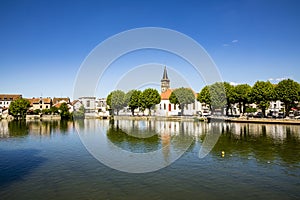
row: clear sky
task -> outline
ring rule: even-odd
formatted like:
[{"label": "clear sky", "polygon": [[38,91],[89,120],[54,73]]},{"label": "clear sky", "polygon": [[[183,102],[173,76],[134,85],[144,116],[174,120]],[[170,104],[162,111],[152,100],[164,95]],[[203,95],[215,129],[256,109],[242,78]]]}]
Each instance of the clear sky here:
[{"label": "clear sky", "polygon": [[[246,83],[253,85],[256,80],[270,80],[275,83],[282,78],[292,78],[300,83],[300,1],[279,0],[258,0],[236,1],[225,0],[215,1],[187,1],[153,1],[85,1],[67,0],[54,1],[38,0],[34,1],[28,0],[0,0],[0,58],[1,80],[0,93],[21,93],[25,97],[49,96],[54,97],[67,96],[72,97],[74,81],[81,64],[88,55],[98,44],[114,34],[130,29],[144,27],[162,27],[172,29],[183,33],[191,37],[204,47],[216,64],[224,81],[239,83]],[[161,63],[171,67],[177,64],[177,68],[180,72],[180,62],[174,64],[176,60],[164,53],[160,54],[150,52],[146,60],[136,63],[138,64],[152,62]],[[198,92],[204,84],[200,80],[189,78],[190,84]],[[109,90],[100,90],[97,96],[105,96]],[[118,67],[111,74],[118,77]],[[158,79],[162,77],[162,69]]]}]

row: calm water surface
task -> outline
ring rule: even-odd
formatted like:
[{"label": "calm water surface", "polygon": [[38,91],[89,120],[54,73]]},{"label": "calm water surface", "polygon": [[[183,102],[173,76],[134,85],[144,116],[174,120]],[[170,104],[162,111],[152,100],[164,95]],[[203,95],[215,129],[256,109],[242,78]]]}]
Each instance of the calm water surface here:
[{"label": "calm water surface", "polygon": [[[44,122],[9,122],[2,120],[0,124],[0,199],[31,199],[175,199],[300,199],[300,126],[286,125],[274,125],[219,123],[185,122],[143,121],[132,121],[122,120],[112,123],[108,121],[94,120],[87,120],[75,122],[58,121]],[[93,138],[100,135],[102,140],[98,143],[104,145],[109,142],[127,151],[139,153],[145,153],[164,148],[163,154],[167,167],[154,172],[138,174],[126,173],[108,167],[97,160],[91,155],[82,143],[76,130],[85,130],[85,138]],[[204,139],[207,135],[215,133],[220,134],[219,140],[211,152],[204,159],[199,159],[198,154]],[[172,146],[173,150],[182,148],[181,143],[172,139],[179,137],[184,141],[188,140],[193,142],[184,155],[172,164],[168,163],[172,149],[163,147]],[[221,158],[221,151],[225,151],[225,157]],[[135,137],[144,133],[145,137]]]}]

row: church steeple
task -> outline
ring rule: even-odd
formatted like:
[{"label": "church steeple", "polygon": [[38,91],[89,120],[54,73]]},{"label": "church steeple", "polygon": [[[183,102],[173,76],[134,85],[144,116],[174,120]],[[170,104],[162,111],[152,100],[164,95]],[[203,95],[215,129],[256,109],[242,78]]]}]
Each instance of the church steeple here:
[{"label": "church steeple", "polygon": [[170,80],[168,78],[166,66],[164,68],[163,76],[161,80],[161,91],[162,93],[166,91],[170,88]]},{"label": "church steeple", "polygon": [[163,76],[162,80],[167,80],[168,78],[166,67],[165,65],[164,69]]}]

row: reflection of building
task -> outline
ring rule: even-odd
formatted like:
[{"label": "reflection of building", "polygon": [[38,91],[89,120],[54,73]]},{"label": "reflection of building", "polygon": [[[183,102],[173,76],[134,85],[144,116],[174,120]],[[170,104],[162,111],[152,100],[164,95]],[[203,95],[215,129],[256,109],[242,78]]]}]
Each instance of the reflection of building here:
[{"label": "reflection of building", "polygon": [[8,122],[7,120],[0,120],[0,138],[7,137],[9,137]]},{"label": "reflection of building", "polygon": [[[181,111],[181,110],[178,104],[177,105],[170,103],[169,98],[171,94],[174,89],[170,89],[170,81],[167,74],[167,70],[165,66],[163,76],[161,80],[161,100],[160,104],[157,105],[156,112],[157,115],[164,116],[179,115]],[[188,104],[184,109],[184,115],[196,115],[198,111],[202,111],[202,104],[196,100],[197,96],[197,95],[194,91],[195,98],[194,103]]]}]

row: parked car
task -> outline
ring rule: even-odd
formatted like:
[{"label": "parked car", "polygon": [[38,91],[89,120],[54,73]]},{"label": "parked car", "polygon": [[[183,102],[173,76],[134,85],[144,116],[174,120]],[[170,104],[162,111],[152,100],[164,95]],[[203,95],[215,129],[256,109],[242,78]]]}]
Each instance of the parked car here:
[{"label": "parked car", "polygon": [[263,116],[262,112],[258,112],[252,117],[258,118],[262,118]]},{"label": "parked car", "polygon": [[283,113],[277,113],[279,114],[275,117],[277,118],[281,118],[281,119],[285,118],[285,114]]}]

